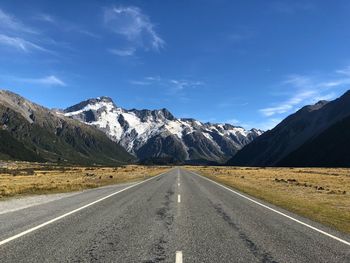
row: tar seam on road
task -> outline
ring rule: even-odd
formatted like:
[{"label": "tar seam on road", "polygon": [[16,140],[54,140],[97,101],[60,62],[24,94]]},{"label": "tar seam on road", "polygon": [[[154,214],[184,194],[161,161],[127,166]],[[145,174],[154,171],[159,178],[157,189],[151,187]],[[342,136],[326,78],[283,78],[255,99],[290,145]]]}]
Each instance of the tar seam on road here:
[{"label": "tar seam on road", "polygon": [[175,263],[183,263],[183,258],[182,251],[176,251],[176,258]]},{"label": "tar seam on road", "polygon": [[167,171],[156,176],[132,185],[127,187],[123,189],[108,195],[104,197],[90,203],[59,216],[50,220],[46,222],[29,229],[22,232],[6,239],[1,241],[0,242],[0,246],[1,246],[9,242],[19,238],[43,227],[53,223],[57,221],[75,213],[89,207],[106,199],[125,191],[153,179],[161,176],[165,174],[170,171]]},{"label": "tar seam on road", "polygon": [[324,231],[313,226],[303,222],[286,214],[279,211],[261,203],[253,199],[248,197],[225,186],[210,179],[191,171],[190,170],[191,173],[211,182],[225,189],[230,191],[235,194],[248,200],[256,204],[276,213],[287,218],[291,220],[307,227],[322,234],[327,236],[344,244],[350,246],[350,242],[335,236]]}]

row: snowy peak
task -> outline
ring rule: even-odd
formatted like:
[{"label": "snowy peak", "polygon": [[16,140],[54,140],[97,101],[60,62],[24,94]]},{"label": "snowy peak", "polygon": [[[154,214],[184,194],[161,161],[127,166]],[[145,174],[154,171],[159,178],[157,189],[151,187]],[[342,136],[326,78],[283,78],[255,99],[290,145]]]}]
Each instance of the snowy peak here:
[{"label": "snowy peak", "polygon": [[145,121],[148,119],[153,119],[156,121],[174,120],[175,118],[167,109],[163,108],[164,109],[156,110],[146,110],[148,109],[139,110],[133,109],[129,111],[135,113],[135,115],[143,121]]},{"label": "snowy peak", "polygon": [[103,97],[99,97],[90,99],[83,101],[64,110],[65,113],[87,110],[91,108],[96,109],[102,108],[103,107],[114,108],[118,107],[116,105],[110,97],[102,96]]},{"label": "snowy peak", "polygon": [[229,124],[220,124],[202,123],[194,119],[179,119],[166,109],[152,110],[145,109],[141,110],[134,109],[128,110],[118,107],[114,104],[113,100],[108,97],[97,97],[99,98],[87,100],[68,108],[64,112],[65,116],[78,120],[87,124],[92,125],[103,131],[113,140],[120,144],[131,153],[140,159],[155,158],[166,158],[170,157],[179,161],[203,160],[221,162],[226,160],[240,149],[262,133],[261,131],[253,129],[249,131],[241,127],[236,127]]}]

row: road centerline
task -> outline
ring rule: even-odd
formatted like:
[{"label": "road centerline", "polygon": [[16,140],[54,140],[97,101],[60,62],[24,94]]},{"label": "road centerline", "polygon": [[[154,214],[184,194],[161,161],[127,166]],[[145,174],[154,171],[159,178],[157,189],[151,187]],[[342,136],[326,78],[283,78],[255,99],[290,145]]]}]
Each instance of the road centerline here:
[{"label": "road centerline", "polygon": [[183,263],[183,256],[182,251],[176,251],[176,258],[175,263]]}]

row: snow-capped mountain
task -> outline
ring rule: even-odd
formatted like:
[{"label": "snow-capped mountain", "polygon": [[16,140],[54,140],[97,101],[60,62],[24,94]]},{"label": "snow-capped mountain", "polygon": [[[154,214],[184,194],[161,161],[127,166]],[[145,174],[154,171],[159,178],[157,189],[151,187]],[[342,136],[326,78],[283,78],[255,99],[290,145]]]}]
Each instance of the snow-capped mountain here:
[{"label": "snow-capped mountain", "polygon": [[141,159],[139,160],[153,158],[172,158],[177,161],[183,162],[188,161],[194,162],[199,161],[204,162],[208,161],[223,162],[229,158],[245,145],[249,143],[258,136],[262,134],[261,130],[253,129],[248,131],[240,127],[236,127],[229,124],[220,124],[202,123],[193,119],[179,119],[174,117],[167,109],[155,110],[137,110],[135,109],[127,110],[117,106],[109,97],[99,97],[95,99],[89,99],[64,110],[64,115],[96,127],[103,131],[113,140],[120,143],[126,150]]}]

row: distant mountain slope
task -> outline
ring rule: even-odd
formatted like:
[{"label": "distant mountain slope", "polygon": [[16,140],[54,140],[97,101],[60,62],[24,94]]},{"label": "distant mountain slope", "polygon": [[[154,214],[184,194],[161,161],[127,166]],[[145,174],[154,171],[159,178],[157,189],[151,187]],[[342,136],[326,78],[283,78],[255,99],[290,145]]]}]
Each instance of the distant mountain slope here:
[{"label": "distant mountain slope", "polygon": [[279,166],[293,166],[324,167],[350,167],[350,116],[349,116],[328,128],[315,138],[311,139],[305,143],[299,148],[288,155],[276,164]]},{"label": "distant mountain slope", "polygon": [[[273,129],[266,132],[251,143],[246,146],[233,157],[233,158],[226,163],[230,165],[251,166],[271,166],[278,165],[280,161],[287,157],[290,153],[301,147],[305,143],[315,138],[327,129],[336,123],[350,116],[350,90],[341,97],[331,102],[321,101],[313,105],[304,107],[295,113],[285,119]],[[329,138],[330,142],[335,138]],[[305,159],[310,157],[304,155]],[[283,161],[285,165],[287,161]]]},{"label": "distant mountain slope", "polygon": [[0,130],[0,159],[3,160],[10,160],[15,159],[23,161],[44,161],[44,159],[39,156],[36,152],[32,150],[27,148],[23,143],[17,140],[13,137],[11,135],[8,131],[4,130]]},{"label": "distant mountain slope", "polygon": [[[94,128],[63,116],[29,101],[18,95],[8,91],[0,90],[0,126],[2,130],[1,136],[7,138],[8,144],[4,143],[0,144],[0,152],[3,157],[7,156],[7,158],[32,161],[35,160],[44,160],[56,162],[62,162],[84,164],[113,164],[124,163],[133,158],[121,146],[111,140],[102,132]],[[20,152],[17,148],[23,148]]]},{"label": "distant mountain slope", "polygon": [[100,97],[95,99],[90,99],[68,108],[64,110],[65,116],[78,120],[82,122],[96,127],[103,131],[113,140],[120,143],[126,149],[145,163],[149,160],[158,160],[162,159],[178,162],[192,162],[195,160],[201,163],[216,162],[224,162],[231,156],[262,133],[262,131],[255,129],[248,131],[240,127],[235,127],[228,124],[220,124],[202,123],[193,119],[181,119],[175,118],[167,109],[155,110],[127,110],[116,106],[110,98],[106,97]]}]

